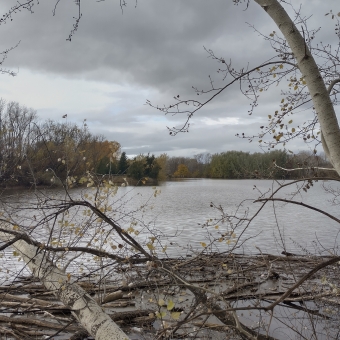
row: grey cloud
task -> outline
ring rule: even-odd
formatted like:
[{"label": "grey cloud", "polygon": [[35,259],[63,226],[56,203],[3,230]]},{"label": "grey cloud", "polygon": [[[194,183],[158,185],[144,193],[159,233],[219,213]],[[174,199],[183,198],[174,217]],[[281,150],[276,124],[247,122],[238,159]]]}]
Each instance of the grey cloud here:
[{"label": "grey cloud", "polygon": [[[52,17],[53,1],[41,1],[32,15],[24,11],[15,15],[13,21],[1,26],[0,46],[10,47],[21,39],[19,47],[11,52],[5,66],[27,68],[35,72],[53,74],[71,79],[95,80],[135,88],[114,95],[120,99],[102,110],[73,113],[74,120],[88,118],[89,126],[96,132],[105,134],[106,138],[118,140],[132,154],[143,152],[174,152],[182,149],[189,154],[202,150],[217,152],[233,149],[258,150],[258,145],[248,143],[235,137],[236,132],[252,134],[257,131],[263,120],[276,109],[280,100],[279,88],[263,94],[261,102],[253,117],[247,117],[249,102],[240,93],[237,84],[194,116],[190,133],[169,137],[166,127],[182,124],[184,118],[179,115],[165,117],[159,112],[143,105],[148,98],[155,104],[169,103],[174,95],[180,94],[184,99],[195,96],[190,86],[206,89],[210,87],[208,76],[212,76],[218,86],[225,84],[215,72],[222,66],[208,57],[202,46],[213,49],[217,56],[233,60],[234,67],[255,66],[274,55],[270,45],[245,23],[253,24],[260,32],[267,34],[277,29],[265,12],[252,1],[247,11],[241,6],[233,6],[232,1],[217,0],[213,2],[204,0],[150,0],[146,2],[139,1],[136,9],[131,1],[122,15],[118,1],[108,1],[101,2],[84,1],[82,9],[83,17],[71,43],[66,41],[77,14],[77,7],[67,1],[62,1],[58,4],[56,15]],[[325,22],[322,1],[304,0],[306,13],[314,13],[309,25],[317,27]],[[223,117],[239,117],[244,124],[231,126],[203,126],[201,120],[205,117],[216,120]],[[63,114],[56,108],[41,109],[40,115],[56,116]],[[17,1],[11,0],[2,0],[0,6],[1,13]],[[143,97],[140,88],[153,94],[151,98]],[[336,8],[336,0],[331,0],[326,6]],[[323,29],[320,33],[322,38],[326,37]],[[307,116],[302,114],[298,122]]]}]

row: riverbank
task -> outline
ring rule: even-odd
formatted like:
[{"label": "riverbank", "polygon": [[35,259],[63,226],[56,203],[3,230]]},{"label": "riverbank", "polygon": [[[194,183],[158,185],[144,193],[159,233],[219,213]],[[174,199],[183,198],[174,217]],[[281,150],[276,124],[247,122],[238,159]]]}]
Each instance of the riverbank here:
[{"label": "riverbank", "polygon": [[[156,179],[148,178],[144,178],[140,180],[137,180],[133,178],[122,175],[98,175],[93,177],[93,186],[101,185],[105,181],[112,183],[118,186],[151,186],[158,185],[158,181]],[[42,189],[58,188],[61,189],[64,187],[62,182],[56,180],[47,184],[42,184],[34,185],[33,183],[27,186],[14,184],[0,184],[0,191],[12,190],[15,191],[35,189],[35,188]],[[82,183],[75,181],[69,185],[69,188],[79,188],[87,186],[88,182]]]}]

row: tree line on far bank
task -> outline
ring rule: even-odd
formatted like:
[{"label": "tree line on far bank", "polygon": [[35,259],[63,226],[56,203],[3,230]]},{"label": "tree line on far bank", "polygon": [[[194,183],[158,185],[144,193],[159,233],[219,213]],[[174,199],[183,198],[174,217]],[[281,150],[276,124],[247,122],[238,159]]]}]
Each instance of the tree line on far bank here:
[{"label": "tree line on far bank", "polygon": [[[254,153],[239,151],[230,151],[214,154],[204,153],[196,155],[193,157],[169,157],[166,155],[162,155],[162,162],[166,168],[161,170],[162,176],[168,178],[205,178],[228,179],[239,179],[262,178],[288,179],[299,178],[317,175],[320,176],[330,176],[330,171],[316,170],[317,167],[324,167],[331,168],[331,164],[327,161],[325,156],[316,155],[314,151],[301,151],[295,154],[283,150],[277,150],[269,152],[263,153],[258,152]],[[290,172],[280,169],[279,167],[290,169],[302,168],[301,170]]]},{"label": "tree line on far bank", "polygon": [[[65,118],[61,123],[50,120],[40,121],[37,116],[35,111],[13,102],[7,104],[0,100],[0,186],[13,186],[46,185],[59,182],[69,185],[79,182],[84,175],[122,175],[138,181],[150,178],[156,181],[162,181],[174,178],[209,178],[232,179],[261,178],[298,178],[310,175],[313,167],[331,167],[324,157],[320,157],[313,152],[303,152],[293,155],[284,151],[273,151],[266,153],[253,153],[238,151],[229,151],[215,154],[203,153],[190,157],[171,157],[166,154],[158,156],[147,154],[128,159],[126,152],[122,152],[119,142],[106,140],[103,136],[90,133],[85,120],[81,126],[68,122]],[[300,167],[309,169],[292,172],[287,172],[274,166],[274,160],[279,167],[290,169]]]}]

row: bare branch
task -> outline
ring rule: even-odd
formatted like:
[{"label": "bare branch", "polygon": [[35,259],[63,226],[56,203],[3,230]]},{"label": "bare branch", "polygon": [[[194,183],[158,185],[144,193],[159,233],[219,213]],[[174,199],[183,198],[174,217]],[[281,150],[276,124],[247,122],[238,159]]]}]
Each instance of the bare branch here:
[{"label": "bare branch", "polygon": [[328,86],[327,90],[329,94],[330,94],[333,88],[336,84],[340,82],[340,78],[333,80],[329,86]]},{"label": "bare branch", "polygon": [[279,198],[263,198],[265,199],[260,199],[253,201],[256,202],[277,201],[299,205],[318,212],[325,215],[335,221],[339,223],[340,223],[340,219],[339,219],[332,215],[322,210],[304,203],[292,200],[290,200]]},{"label": "bare branch", "polygon": [[289,169],[281,167],[276,164],[276,161],[274,161],[273,164],[276,168],[289,172],[301,170],[313,170],[311,171],[317,170],[334,171],[336,171],[337,170],[333,168],[315,167],[297,168]]}]

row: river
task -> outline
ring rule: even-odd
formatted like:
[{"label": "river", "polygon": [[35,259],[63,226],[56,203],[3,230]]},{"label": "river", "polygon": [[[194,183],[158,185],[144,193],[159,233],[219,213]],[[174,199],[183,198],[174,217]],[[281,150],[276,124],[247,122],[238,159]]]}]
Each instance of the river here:
[{"label": "river", "polygon": [[[178,181],[166,182],[160,186],[161,193],[149,202],[149,208],[137,216],[141,218],[153,229],[157,229],[163,240],[168,239],[168,250],[170,241],[179,253],[188,253],[192,249],[201,249],[201,242],[208,243],[220,234],[231,230],[227,222],[220,223],[221,211],[214,207],[222,206],[224,214],[234,215],[237,211],[239,217],[246,216],[251,217],[262,204],[253,202],[264,193],[269,192],[278,187],[278,183],[268,180],[235,180],[191,179]],[[268,202],[265,207],[242,234],[246,223],[236,226],[236,218],[232,221],[237,239],[242,233],[241,241],[248,239],[238,251],[249,253],[259,252],[256,247],[260,248],[262,252],[275,254],[280,253],[284,250],[295,253],[324,253],[326,249],[337,250],[337,242],[340,226],[337,222],[322,214],[299,205],[280,202]],[[339,207],[334,203],[334,195],[324,190],[329,188],[336,189],[334,182],[320,182],[316,183],[306,192],[295,185],[289,186],[281,190],[276,196],[281,198],[288,199],[292,198],[296,201],[305,203],[339,217]],[[120,193],[135,195],[136,192],[140,193],[133,202],[133,209],[149,197],[151,188],[147,187],[138,187],[132,190],[130,187],[120,188]],[[212,219],[210,227],[201,227],[204,223]],[[217,251],[217,247],[224,248],[218,243],[211,249]],[[219,228],[215,229],[216,224]]]}]

